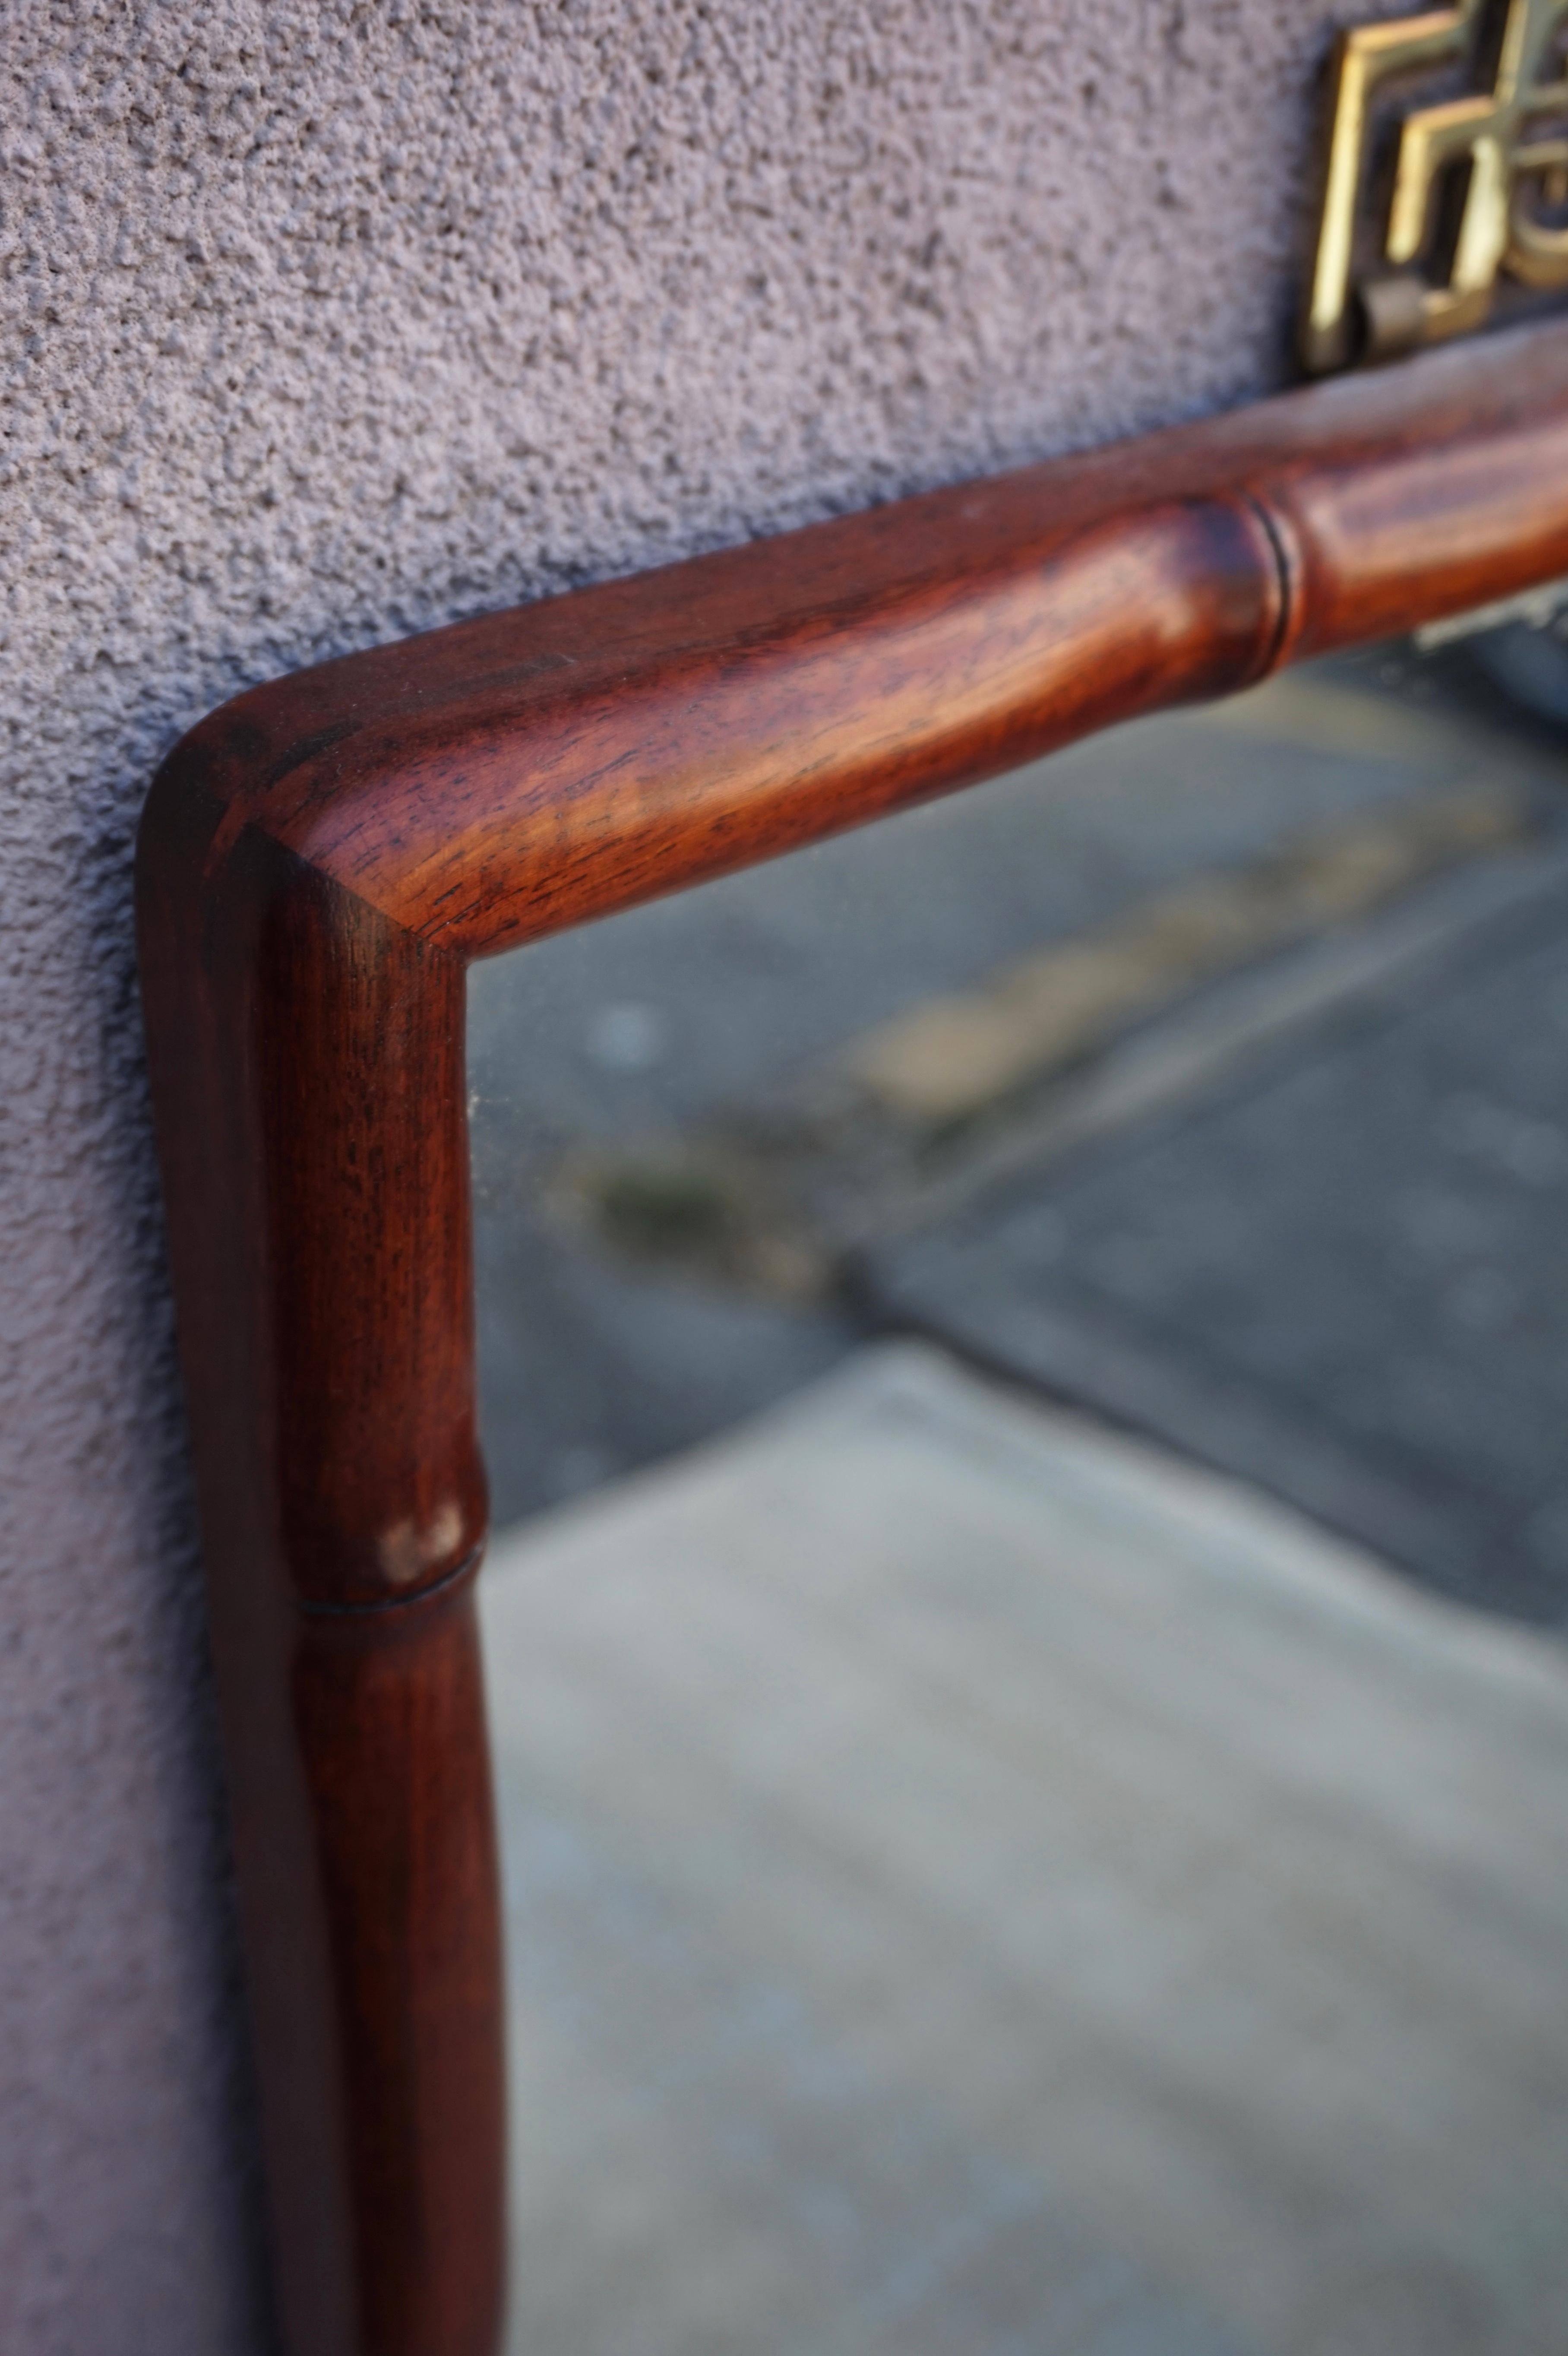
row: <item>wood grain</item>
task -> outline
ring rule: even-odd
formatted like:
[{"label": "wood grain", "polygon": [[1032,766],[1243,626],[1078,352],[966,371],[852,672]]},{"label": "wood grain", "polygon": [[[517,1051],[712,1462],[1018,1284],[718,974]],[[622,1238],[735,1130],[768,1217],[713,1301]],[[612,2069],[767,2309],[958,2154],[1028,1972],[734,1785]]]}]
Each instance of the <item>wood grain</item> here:
[{"label": "wood grain", "polygon": [[1339,381],[1189,429],[874,510],[328,664],[240,698],[191,734],[173,758],[252,822],[406,928],[467,956],[486,953],[976,780],[1132,712],[1238,689],[1285,656],[1327,651],[1568,570],[1568,514],[1553,494],[1568,447],[1568,334],[1560,327],[1459,348],[1383,375]]},{"label": "wood grain", "polygon": [[139,849],[143,986],[208,1580],[283,2310],[290,2349],[317,2356],[363,2350],[479,2356],[493,2346],[500,2282],[503,2064],[494,1838],[476,1636],[468,1602],[485,1517],[475,1433],[461,969],[251,829],[212,862],[225,809],[195,787],[165,798]]},{"label": "wood grain", "polygon": [[493,1826],[471,1590],[486,1511],[475,1430],[463,1011],[466,961],[974,782],[1119,718],[1241,688],[1285,660],[1394,631],[1568,573],[1568,329],[1553,325],[1489,340],[1140,442],[907,501],[324,665],[236,698],[184,738],[154,782],[138,843],[139,929],[149,1047],[225,1729],[283,2309],[293,2356],[489,2356],[498,2326],[503,2212],[501,2010]]}]

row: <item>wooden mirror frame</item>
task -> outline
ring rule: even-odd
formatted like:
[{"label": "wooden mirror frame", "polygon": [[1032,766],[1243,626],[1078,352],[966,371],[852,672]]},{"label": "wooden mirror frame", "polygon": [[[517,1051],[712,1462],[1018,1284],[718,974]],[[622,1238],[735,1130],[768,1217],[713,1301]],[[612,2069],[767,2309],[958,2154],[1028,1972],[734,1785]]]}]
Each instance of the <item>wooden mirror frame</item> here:
[{"label": "wooden mirror frame", "polygon": [[1025,762],[1111,722],[1243,688],[1289,660],[1380,637],[1568,573],[1568,327],[1551,324],[1296,393],[1194,426],[898,503],[331,662],[239,696],[182,739],[154,783],[138,841],[138,926],[147,1034],[210,1601],[284,2331],[292,2356],[493,2356],[501,2310],[505,2230],[503,1995],[491,1784],[474,1591],[487,1510],[477,1441],[464,1032],[466,962],[793,848]]}]

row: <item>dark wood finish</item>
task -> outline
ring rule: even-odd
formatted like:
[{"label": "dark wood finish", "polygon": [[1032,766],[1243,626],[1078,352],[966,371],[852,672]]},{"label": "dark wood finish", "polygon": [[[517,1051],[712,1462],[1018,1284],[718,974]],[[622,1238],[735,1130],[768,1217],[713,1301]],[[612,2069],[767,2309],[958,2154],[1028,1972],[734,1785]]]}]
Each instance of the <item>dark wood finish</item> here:
[{"label": "dark wood finish", "polygon": [[293,2356],[489,2356],[502,2276],[502,2023],[492,1807],[471,1589],[485,1518],[475,1431],[464,1063],[464,969],[469,959],[788,849],[1008,767],[1116,719],[1245,686],[1285,660],[1409,626],[1568,573],[1568,330],[1557,325],[1493,340],[1111,450],[918,498],[331,663],[238,697],[182,740],[154,783],[137,851],[144,992],[225,1728],[283,2305]]},{"label": "dark wood finish", "polygon": [[143,980],[209,1587],[284,2311],[291,2350],[319,2356],[368,2350],[476,2356],[492,2346],[502,2266],[503,2064],[491,1795],[472,1583],[485,1524],[485,1482],[475,1446],[461,968],[249,827],[224,847],[225,807],[195,786],[160,798],[139,857]]}]

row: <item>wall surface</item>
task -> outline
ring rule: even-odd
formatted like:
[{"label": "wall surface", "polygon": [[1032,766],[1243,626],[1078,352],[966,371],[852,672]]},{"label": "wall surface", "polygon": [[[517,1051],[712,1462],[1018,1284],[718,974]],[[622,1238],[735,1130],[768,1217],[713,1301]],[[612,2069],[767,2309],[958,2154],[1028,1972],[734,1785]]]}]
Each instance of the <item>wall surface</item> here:
[{"label": "wall surface", "polygon": [[0,113],[5,753],[0,807],[5,884],[0,1486],[7,1503],[0,1617],[0,2345],[16,2356],[222,2356],[264,2344],[245,2088],[197,1576],[140,1059],[127,892],[132,829],[150,770],[180,731],[235,688],[326,654],[708,545],[1232,402],[1278,380],[1299,252],[1314,80],[1330,20],[1380,10],[1318,0],[513,0],[9,1]]}]

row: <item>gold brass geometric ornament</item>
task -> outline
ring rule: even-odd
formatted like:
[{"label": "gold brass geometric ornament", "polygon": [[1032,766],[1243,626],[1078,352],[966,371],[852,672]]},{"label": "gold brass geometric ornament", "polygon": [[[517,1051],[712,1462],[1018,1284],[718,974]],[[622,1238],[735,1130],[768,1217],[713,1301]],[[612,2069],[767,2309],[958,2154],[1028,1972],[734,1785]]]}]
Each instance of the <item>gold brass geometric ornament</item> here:
[{"label": "gold brass geometric ornament", "polygon": [[1500,276],[1538,290],[1568,285],[1568,0],[1456,0],[1456,4],[1349,31],[1338,39],[1330,73],[1329,128],[1322,217],[1301,334],[1302,359],[1311,374],[1392,356],[1479,326],[1492,310]]}]

